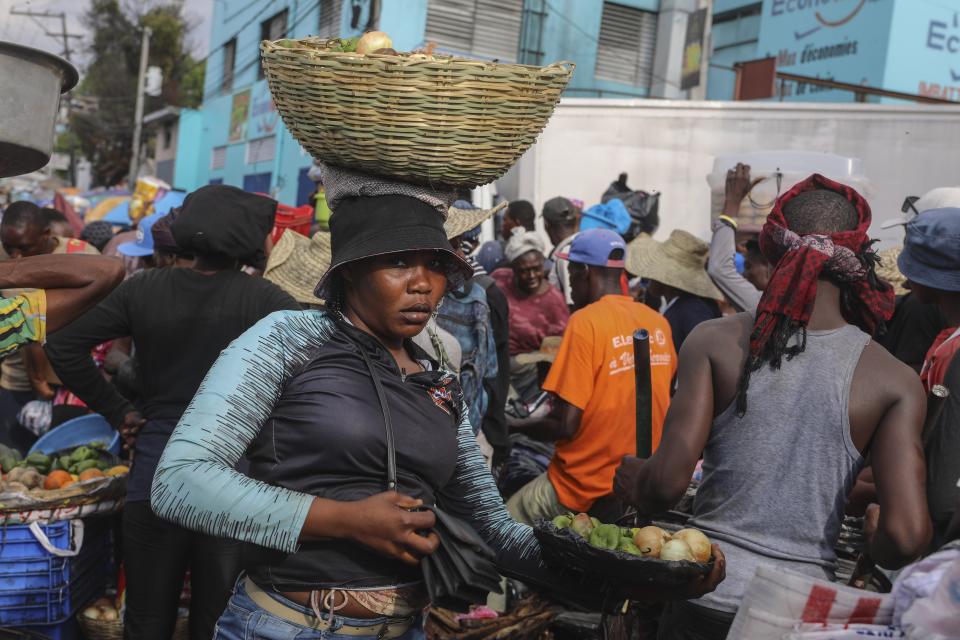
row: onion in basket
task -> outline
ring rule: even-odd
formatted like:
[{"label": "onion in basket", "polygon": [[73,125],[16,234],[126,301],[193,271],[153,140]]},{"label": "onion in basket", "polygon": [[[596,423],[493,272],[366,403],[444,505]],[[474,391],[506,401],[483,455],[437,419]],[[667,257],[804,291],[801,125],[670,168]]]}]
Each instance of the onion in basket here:
[{"label": "onion in basket", "polygon": [[634,543],[643,556],[647,556],[656,558],[660,556],[661,550],[665,542],[670,539],[670,535],[664,530],[659,527],[653,526],[647,526],[635,530],[633,537]]},{"label": "onion in basket", "polygon": [[697,562],[708,562],[711,555],[711,544],[707,536],[697,529],[689,528],[678,531],[673,534],[673,539],[677,539],[682,540],[687,543],[694,557]]},{"label": "onion in basket", "polygon": [[372,53],[380,49],[389,49],[393,48],[393,43],[389,36],[384,32],[380,31],[372,31],[364,34],[357,43],[356,52],[362,54],[367,54]]},{"label": "onion in basket", "polygon": [[683,560],[690,561],[694,561],[694,556],[689,546],[685,541],[678,539],[672,539],[663,546],[660,555],[660,560],[677,561]]}]

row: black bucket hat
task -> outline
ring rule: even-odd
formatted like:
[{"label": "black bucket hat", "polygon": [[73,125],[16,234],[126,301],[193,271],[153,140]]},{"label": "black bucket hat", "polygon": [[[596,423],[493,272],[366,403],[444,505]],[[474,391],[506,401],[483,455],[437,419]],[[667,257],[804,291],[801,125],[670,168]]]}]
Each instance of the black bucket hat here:
[{"label": "black bucket hat", "polygon": [[176,243],[182,250],[196,254],[218,254],[241,260],[254,262],[263,256],[263,248],[266,238],[274,226],[277,202],[270,198],[225,185],[207,185],[187,195],[176,219],[171,221],[170,229]]},{"label": "black bucket hat", "polygon": [[315,296],[326,300],[330,295],[329,287],[332,274],[339,268],[348,263],[375,256],[412,251],[434,250],[445,255],[447,267],[447,280],[454,289],[473,275],[472,267],[453,250],[444,228],[444,220],[434,207],[414,197],[401,195],[345,197],[339,203],[330,220],[332,258],[330,266],[316,287]]}]

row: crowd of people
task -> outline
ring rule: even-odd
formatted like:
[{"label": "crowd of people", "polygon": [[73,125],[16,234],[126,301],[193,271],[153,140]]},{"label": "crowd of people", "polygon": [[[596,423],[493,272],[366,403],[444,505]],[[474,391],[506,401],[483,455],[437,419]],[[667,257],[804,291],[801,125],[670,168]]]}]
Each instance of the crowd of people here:
[{"label": "crowd of people", "polygon": [[[435,509],[469,524],[492,549],[501,573],[567,603],[591,602],[568,575],[544,563],[530,524],[574,511],[612,522],[632,509],[651,517],[673,508],[698,477],[690,522],[716,542],[712,572],[679,588],[625,593],[631,599],[669,602],[659,620],[659,638],[725,639],[754,570],[763,563],[828,580],[836,570],[835,546],[844,514],[863,515],[867,554],[883,567],[896,570],[960,537],[960,359],[960,188],[943,188],[909,200],[901,249],[877,253],[868,232],[873,220],[868,202],[852,188],[815,174],[779,196],[762,229],[740,228],[736,213],[756,182],[742,164],[727,175],[726,198],[708,243],[681,229],[658,241],[658,196],[630,189],[622,175],[592,207],[560,195],[545,202],[539,215],[531,202],[515,201],[484,210],[453,194],[322,167],[331,217],[305,237],[290,230],[271,243],[277,203],[223,184],[201,187],[170,213],[145,217],[131,230],[91,221],[79,234],[58,211],[20,200],[2,211],[1,314],[0,438],[25,452],[37,438],[80,414],[99,413],[118,430],[133,461],[122,519],[126,638],[170,639],[186,572],[191,580],[190,638],[240,639],[298,637],[420,638],[427,595],[418,565],[438,548]],[[634,331],[649,334],[650,424],[638,426]],[[495,218],[499,238],[480,244],[481,224]],[[638,458],[638,432],[648,429],[653,455]]]}]

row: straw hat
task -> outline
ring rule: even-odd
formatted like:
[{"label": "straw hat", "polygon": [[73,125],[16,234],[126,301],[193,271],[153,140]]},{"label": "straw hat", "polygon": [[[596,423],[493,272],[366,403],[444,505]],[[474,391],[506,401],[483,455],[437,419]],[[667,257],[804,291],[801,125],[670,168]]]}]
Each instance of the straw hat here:
[{"label": "straw hat", "polygon": [[896,247],[879,251],[878,254],[881,260],[875,270],[877,276],[892,285],[896,296],[905,295],[909,292],[905,287],[907,278],[900,271],[897,265],[897,260],[903,247]]},{"label": "straw hat", "polygon": [[543,338],[539,351],[517,354],[514,358],[518,364],[530,364],[540,362],[553,362],[558,354],[562,343],[562,336],[547,336]]},{"label": "straw hat", "polygon": [[657,242],[651,236],[642,234],[628,244],[627,249],[626,270],[636,276],[653,280],[691,294],[709,299],[722,300],[723,296],[705,271],[709,245],[685,231],[675,229],[665,243]]},{"label": "straw hat", "polygon": [[284,290],[300,303],[309,304],[319,304],[320,300],[313,294],[317,281],[327,270],[331,263],[330,233],[321,231],[315,234],[312,239],[288,229],[282,235],[270,254],[263,277],[269,280]]},{"label": "straw hat", "polygon": [[452,239],[474,229],[482,223],[506,207],[508,203],[505,201],[500,203],[491,209],[469,209],[452,206],[448,209],[448,215],[444,227],[447,237]]}]

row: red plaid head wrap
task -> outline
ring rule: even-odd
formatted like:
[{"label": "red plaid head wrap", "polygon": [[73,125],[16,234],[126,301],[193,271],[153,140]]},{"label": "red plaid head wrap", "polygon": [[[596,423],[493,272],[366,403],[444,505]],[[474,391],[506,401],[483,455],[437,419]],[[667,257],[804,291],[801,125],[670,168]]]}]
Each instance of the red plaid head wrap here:
[{"label": "red plaid head wrap", "polygon": [[[745,394],[750,372],[757,369],[767,360],[776,369],[784,352],[788,358],[803,350],[805,340],[797,347],[785,349],[787,341],[798,331],[803,331],[813,310],[819,277],[824,274],[845,285],[841,308],[847,321],[872,334],[881,322],[891,318],[894,308],[894,290],[874,277],[873,268],[876,260],[867,232],[872,218],[869,204],[855,189],[814,173],[778,198],[760,234],[760,249],[775,268],[758,306],[750,344],[750,355],[741,380],[740,399],[741,414],[745,407]],[[841,195],[853,204],[857,212],[857,224],[854,229],[822,235],[816,234],[801,236],[789,229],[783,211],[786,204],[800,193],[818,189],[830,190]]]}]

